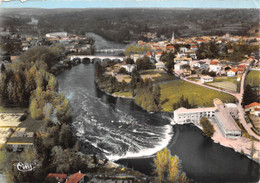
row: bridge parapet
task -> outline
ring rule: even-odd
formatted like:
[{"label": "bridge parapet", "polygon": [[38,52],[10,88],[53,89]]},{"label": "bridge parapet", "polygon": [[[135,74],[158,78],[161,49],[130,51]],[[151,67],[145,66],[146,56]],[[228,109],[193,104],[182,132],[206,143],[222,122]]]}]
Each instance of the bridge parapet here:
[{"label": "bridge parapet", "polygon": [[70,55],[70,60],[72,60],[76,58],[79,58],[81,61],[81,63],[83,59],[86,58],[90,59],[90,61],[91,61],[96,58],[97,59],[101,59],[99,60],[104,61],[106,59],[114,60],[118,60],[123,61],[125,57],[115,56],[107,56],[91,55],[72,55],[71,57]]}]

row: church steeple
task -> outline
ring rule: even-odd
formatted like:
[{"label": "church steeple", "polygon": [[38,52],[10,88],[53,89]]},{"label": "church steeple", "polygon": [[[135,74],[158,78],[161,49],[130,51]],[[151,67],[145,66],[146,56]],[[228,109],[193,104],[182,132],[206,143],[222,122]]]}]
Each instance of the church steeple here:
[{"label": "church steeple", "polygon": [[175,43],[174,32],[172,34],[171,42],[170,40],[171,44],[174,44]]}]

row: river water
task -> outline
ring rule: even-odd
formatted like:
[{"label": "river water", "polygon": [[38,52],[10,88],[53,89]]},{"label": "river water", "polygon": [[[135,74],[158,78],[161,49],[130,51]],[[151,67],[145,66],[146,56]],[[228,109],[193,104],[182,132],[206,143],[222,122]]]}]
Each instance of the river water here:
[{"label": "river water", "polygon": [[[172,155],[177,154],[182,161],[182,166],[188,177],[199,182],[254,182],[258,181],[259,171],[259,165],[245,156],[235,152],[231,149],[222,146],[203,136],[202,132],[197,127],[190,125],[171,125],[171,114],[159,113],[149,113],[143,110],[130,99],[115,98],[104,93],[98,89],[94,81],[94,64],[85,65],[81,64],[56,76],[59,82],[60,91],[63,92],[69,101],[73,111],[73,118],[72,127],[77,138],[83,143],[90,143],[99,149],[110,159],[140,171],[146,174],[151,175],[153,171],[152,160],[154,158],[149,156],[154,154],[159,150],[167,146],[171,151]],[[104,39],[99,37],[102,41],[104,45]],[[120,46],[115,48],[121,48]]]}]

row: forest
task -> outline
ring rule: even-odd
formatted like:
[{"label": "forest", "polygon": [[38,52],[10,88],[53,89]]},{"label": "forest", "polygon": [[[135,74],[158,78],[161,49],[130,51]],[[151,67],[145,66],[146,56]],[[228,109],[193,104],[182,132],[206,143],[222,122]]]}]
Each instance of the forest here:
[{"label": "forest", "polygon": [[[12,32],[27,33],[25,34],[43,35],[49,32],[64,31],[77,34],[83,34],[86,32],[93,32],[100,35],[109,40],[117,42],[125,42],[142,38],[142,32],[150,32],[157,33],[157,37],[164,36],[169,39],[174,31],[176,37],[187,37],[204,35],[223,35],[228,32],[234,35],[249,35],[249,30],[259,25],[259,13],[257,9],[48,9],[23,9],[23,11],[18,11],[14,9],[3,9],[1,17],[1,21],[4,28],[8,29]],[[31,17],[39,21],[37,26],[32,26],[27,23],[31,21]]]}]

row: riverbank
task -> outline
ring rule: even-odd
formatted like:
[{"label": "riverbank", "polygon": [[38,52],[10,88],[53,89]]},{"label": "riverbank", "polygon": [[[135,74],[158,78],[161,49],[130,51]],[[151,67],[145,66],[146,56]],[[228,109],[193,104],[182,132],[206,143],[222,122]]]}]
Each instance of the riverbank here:
[{"label": "riverbank", "polygon": [[[260,142],[254,141],[254,149],[256,149],[252,151],[252,140],[248,138],[242,136],[242,137],[235,139],[228,138],[224,137],[217,124],[215,122],[210,123],[213,124],[215,131],[214,135],[211,138],[214,142],[223,146],[226,147],[233,149],[234,151],[244,155],[258,163],[259,163],[260,159],[259,159],[258,155],[260,152]],[[202,131],[202,126],[199,125],[199,124],[189,123],[195,125],[196,127]],[[180,124],[173,122],[170,124],[175,125],[184,125],[184,123]]]}]

